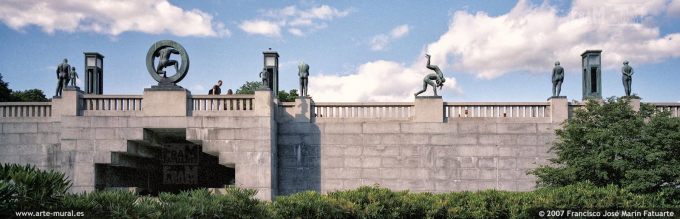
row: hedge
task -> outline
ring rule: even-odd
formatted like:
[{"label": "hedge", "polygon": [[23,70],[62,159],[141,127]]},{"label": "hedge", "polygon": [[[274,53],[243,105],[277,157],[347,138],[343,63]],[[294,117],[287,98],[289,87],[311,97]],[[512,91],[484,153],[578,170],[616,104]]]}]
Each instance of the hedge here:
[{"label": "hedge", "polygon": [[677,198],[670,198],[664,193],[636,194],[613,185],[598,187],[588,183],[580,183],[561,187],[543,188],[527,192],[515,192],[491,190],[468,192],[454,192],[438,194],[395,191],[377,186],[366,186],[351,190],[330,192],[326,194],[310,191],[277,197],[274,201],[261,201],[255,198],[256,190],[231,187],[227,187],[225,194],[211,194],[208,190],[200,189],[182,192],[178,194],[162,193],[157,197],[139,196],[127,191],[112,190],[75,194],[64,193],[70,184],[60,173],[13,165],[4,165],[0,170],[0,209],[3,216],[12,216],[13,212],[23,210],[82,211],[90,218],[528,218],[535,217],[535,210],[540,208],[561,209],[595,209],[650,208],[677,208]]}]

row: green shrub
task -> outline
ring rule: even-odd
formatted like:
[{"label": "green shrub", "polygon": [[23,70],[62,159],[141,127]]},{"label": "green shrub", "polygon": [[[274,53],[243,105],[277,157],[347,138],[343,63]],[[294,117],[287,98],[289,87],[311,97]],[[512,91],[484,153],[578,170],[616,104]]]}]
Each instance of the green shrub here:
[{"label": "green shrub", "polygon": [[272,205],[274,214],[278,218],[351,218],[355,214],[354,205],[350,202],[334,199],[328,196],[311,191],[307,191],[286,196],[277,197],[275,201]]},{"label": "green shrub", "polygon": [[53,208],[59,204],[71,185],[70,181],[66,180],[63,173],[50,170],[41,170],[29,165],[7,164],[0,165],[0,216],[5,216],[15,211],[41,210]]}]

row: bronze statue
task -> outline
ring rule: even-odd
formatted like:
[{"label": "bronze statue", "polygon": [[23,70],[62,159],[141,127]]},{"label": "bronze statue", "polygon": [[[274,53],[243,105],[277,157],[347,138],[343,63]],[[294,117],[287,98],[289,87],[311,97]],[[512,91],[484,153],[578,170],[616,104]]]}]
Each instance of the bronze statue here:
[{"label": "bronze statue", "polygon": [[76,85],[76,80],[78,77],[78,73],[77,75],[76,69],[77,68],[73,67],[72,66],[71,71],[69,75],[70,85],[71,86],[75,87]]},{"label": "bronze statue", "polygon": [[70,64],[69,66],[68,61],[65,57],[63,61],[61,64],[59,64],[56,70],[56,74],[58,79],[58,84],[56,89],[55,96],[58,97],[62,96],[62,92],[65,85],[66,86],[69,79]]},{"label": "bronze statue", "polygon": [[431,85],[432,86],[434,91],[434,95],[437,96],[437,86],[441,90],[445,81],[444,75],[443,74],[438,66],[430,64],[430,60],[431,56],[428,54],[426,54],[427,62],[426,67],[431,70],[435,71],[435,73],[433,73],[426,75],[423,79],[423,89],[413,95],[417,96],[427,90],[427,85]]},{"label": "bronze statue", "polygon": [[266,68],[263,68],[259,75],[262,80],[262,88],[270,88],[269,85],[269,73]]},{"label": "bronze statue", "polygon": [[554,69],[553,67],[552,77],[552,81],[553,85],[552,90],[553,97],[559,96],[561,91],[561,86],[563,82],[564,78],[564,69],[560,66],[560,62],[556,60],[555,65]]},{"label": "bronze statue", "polygon": [[157,54],[154,55],[160,57],[158,67],[157,65],[156,73],[158,74],[162,74],[165,79],[167,76],[165,71],[162,71],[165,67],[174,66],[176,70],[176,72],[179,72],[179,68],[178,63],[176,60],[170,60],[170,55],[173,54],[180,54],[180,52],[172,47],[167,47],[160,49]]},{"label": "bronze statue", "polygon": [[303,97],[308,95],[307,93],[308,83],[309,69],[309,65],[303,62],[300,62],[299,66],[298,64],[299,72],[298,74],[300,78],[300,96]]},{"label": "bronze statue", "polygon": [[622,80],[626,96],[631,96],[631,92],[632,76],[634,72],[633,68],[627,64],[629,64],[629,62],[628,61],[624,61],[623,64],[622,70],[621,70],[623,75],[622,76]]}]

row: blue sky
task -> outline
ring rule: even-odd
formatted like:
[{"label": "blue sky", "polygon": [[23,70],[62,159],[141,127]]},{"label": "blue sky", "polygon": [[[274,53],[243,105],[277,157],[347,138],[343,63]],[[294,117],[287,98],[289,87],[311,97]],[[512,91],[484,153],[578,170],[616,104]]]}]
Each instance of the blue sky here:
[{"label": "blue sky", "polygon": [[170,39],[181,43],[189,53],[191,64],[188,76],[179,84],[197,94],[205,94],[218,79],[224,80],[223,90],[237,88],[246,81],[256,81],[262,66],[262,51],[271,48],[280,54],[280,86],[285,90],[297,88],[297,63],[303,60],[310,65],[310,93],[316,101],[408,101],[422,85],[422,77],[430,72],[424,66],[424,53],[431,53],[433,62],[441,67],[448,80],[443,92],[445,101],[543,101],[551,95],[550,73],[555,60],[561,61],[567,73],[562,91],[570,99],[581,99],[580,53],[587,49],[602,49],[605,68],[603,76],[603,96],[619,96],[623,94],[620,70],[622,60],[629,60],[634,69],[633,91],[642,97],[643,101],[680,102],[680,41],[680,0],[624,1],[359,1],[180,1],[150,0],[113,2],[80,0],[59,1],[9,0],[0,2],[0,72],[14,90],[38,88],[53,96],[56,81],[54,70],[64,57],[82,74],[84,52],[94,51],[104,55],[104,94],[138,94],[155,83],[146,70],[144,60],[148,48],[157,40]]}]

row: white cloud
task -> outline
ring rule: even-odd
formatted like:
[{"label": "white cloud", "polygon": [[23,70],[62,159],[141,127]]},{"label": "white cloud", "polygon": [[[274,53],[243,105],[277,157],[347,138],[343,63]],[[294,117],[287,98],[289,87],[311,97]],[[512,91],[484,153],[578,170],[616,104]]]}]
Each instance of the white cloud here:
[{"label": "white cloud", "polygon": [[[413,100],[415,91],[422,89],[423,82],[421,79],[431,71],[425,68],[425,64],[422,60],[411,66],[407,66],[393,61],[378,60],[360,65],[356,70],[356,72],[348,75],[326,75],[310,76],[309,93],[313,96],[315,100],[324,101],[338,101],[342,102],[357,101],[406,101]],[[444,87],[444,91],[452,91],[457,94],[461,92],[457,85],[455,78],[447,77]],[[430,85],[425,95],[431,95],[433,91]],[[443,93],[438,90],[438,94]]]},{"label": "white cloud", "polygon": [[680,0],[672,0],[670,4],[668,5],[667,10],[668,15],[676,17],[680,17]]},{"label": "white cloud", "polygon": [[481,78],[491,79],[512,72],[522,71],[546,73],[550,71],[552,62],[558,59],[567,70],[580,69],[580,54],[587,49],[603,49],[603,65],[608,68],[619,67],[624,59],[629,60],[633,65],[660,61],[667,58],[680,56],[680,33],[676,33],[660,36],[659,28],[653,24],[654,18],[662,14],[668,5],[665,0],[630,0],[619,2],[590,1],[586,0],[574,1],[571,10],[563,15],[559,15],[556,9],[546,3],[535,5],[522,0],[507,14],[492,17],[482,11],[474,14],[463,11],[456,12],[449,26],[449,30],[436,41],[427,46],[427,51],[432,54],[433,62],[440,63],[440,67],[453,69],[474,74]]},{"label": "white cloud", "polygon": [[269,21],[263,20],[248,20],[250,21],[245,21],[240,24],[239,27],[240,28],[246,32],[250,34],[258,34],[270,37],[276,37],[280,36],[280,26],[275,23]]},{"label": "white cloud", "polygon": [[410,29],[409,25],[404,24],[396,27],[391,30],[389,34],[381,34],[377,35],[372,38],[370,43],[371,45],[371,50],[376,51],[384,50],[389,43],[404,36],[409,33]]},{"label": "white cloud", "polygon": [[[269,37],[280,37],[280,30],[283,29],[287,29],[290,34],[297,36],[303,36],[313,31],[325,28],[328,26],[327,21],[347,16],[350,12],[350,10],[340,10],[326,5],[322,5],[304,10],[299,9],[295,6],[288,6],[281,9],[272,9],[262,11],[259,18],[247,20],[241,22],[241,29],[247,33],[263,35]],[[262,28],[247,29],[242,27],[246,24],[254,22],[266,22],[268,26],[262,26]],[[279,33],[279,34],[270,34],[274,32]]]},{"label": "white cloud", "polygon": [[196,9],[185,10],[176,6],[165,0],[125,0],[119,1],[93,0],[46,1],[38,0],[9,0],[0,2],[0,20],[13,29],[21,31],[24,27],[34,25],[40,27],[43,31],[51,34],[57,31],[73,32],[78,31],[88,31],[115,36],[130,31],[157,34],[167,33],[179,36],[197,36],[204,37],[229,36],[231,32],[220,22],[214,21],[211,15]]}]

